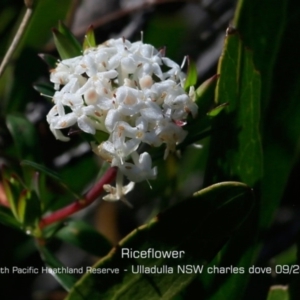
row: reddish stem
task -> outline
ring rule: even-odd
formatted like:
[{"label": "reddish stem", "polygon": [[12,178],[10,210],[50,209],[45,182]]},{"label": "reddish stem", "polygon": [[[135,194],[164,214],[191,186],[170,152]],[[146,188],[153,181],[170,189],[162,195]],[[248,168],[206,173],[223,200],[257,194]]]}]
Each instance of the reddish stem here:
[{"label": "reddish stem", "polygon": [[3,184],[0,181],[0,205],[4,206],[9,208],[10,207],[6,194]]},{"label": "reddish stem", "polygon": [[49,225],[62,220],[77,212],[86,207],[95,201],[99,196],[102,193],[104,184],[108,184],[115,179],[117,172],[117,167],[110,167],[106,172],[97,184],[86,194],[84,198],[76,201],[63,208],[56,211],[45,217],[40,220],[39,226],[41,229]]}]

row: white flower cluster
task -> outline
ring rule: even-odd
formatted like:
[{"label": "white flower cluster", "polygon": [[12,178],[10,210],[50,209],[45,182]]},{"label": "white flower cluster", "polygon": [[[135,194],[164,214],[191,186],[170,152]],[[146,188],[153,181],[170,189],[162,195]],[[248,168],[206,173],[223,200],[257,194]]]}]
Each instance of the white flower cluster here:
[{"label": "white flower cluster", "polygon": [[[179,65],[163,55],[163,51],[156,50],[153,46],[139,42],[131,43],[127,39],[111,39],[95,48],[86,49],[82,56],[64,60],[59,62],[56,68],[52,70],[50,80],[55,84],[54,105],[47,116],[47,120],[55,137],[63,141],[70,140],[60,130],[77,124],[82,131],[94,135],[98,129],[109,134],[109,138],[94,149],[96,153],[121,171],[130,181],[135,182],[156,178],[156,168],[152,168],[151,156],[146,152],[139,154],[137,151],[142,142],[155,147],[165,144],[166,148],[164,157],[166,158],[169,152],[175,150],[177,144],[183,141],[187,133],[182,127],[189,113],[194,117],[197,113],[197,106],[194,102],[194,91],[192,87],[188,95],[183,88],[185,76]],[[106,190],[112,193],[105,198],[109,200],[116,200],[121,198],[125,188],[114,188],[106,185]],[[132,162],[127,161],[130,157]]]}]

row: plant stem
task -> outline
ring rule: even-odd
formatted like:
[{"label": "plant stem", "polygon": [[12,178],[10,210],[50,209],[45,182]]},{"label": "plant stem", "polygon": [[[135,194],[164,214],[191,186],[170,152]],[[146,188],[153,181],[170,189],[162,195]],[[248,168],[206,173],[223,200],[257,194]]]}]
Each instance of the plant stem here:
[{"label": "plant stem", "polygon": [[25,6],[26,4],[27,8],[21,23],[14,37],[12,42],[3,59],[0,66],[0,78],[3,73],[13,54],[17,47],[26,28],[28,24],[33,11],[32,6],[32,2],[34,1],[27,1],[29,0],[25,1]]},{"label": "plant stem", "polygon": [[117,171],[117,167],[110,167],[96,185],[86,194],[84,198],[72,203],[65,207],[52,213],[46,217],[42,218],[39,224],[40,229],[41,229],[49,225],[62,220],[79,211],[86,207],[95,201],[103,191],[103,186],[109,183],[116,178]]}]

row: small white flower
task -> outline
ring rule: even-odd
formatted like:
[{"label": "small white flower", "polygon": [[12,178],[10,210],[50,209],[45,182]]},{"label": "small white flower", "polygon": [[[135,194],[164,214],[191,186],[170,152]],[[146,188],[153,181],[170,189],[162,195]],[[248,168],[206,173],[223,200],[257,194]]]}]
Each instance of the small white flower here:
[{"label": "small white flower", "polygon": [[73,58],[64,60],[63,62],[58,63],[58,65],[55,69],[51,70],[50,81],[54,83],[55,85],[55,89],[58,90],[61,85],[66,85],[72,77],[73,73],[74,73],[74,69],[80,62],[82,58],[81,56]]},{"label": "small white flower", "polygon": [[[109,185],[104,186],[109,194],[103,199],[111,201],[126,199],[123,196],[133,188],[134,182],[155,179],[157,174],[157,169],[152,167],[152,161],[150,155],[146,152],[138,154],[139,147],[145,143],[155,148],[165,144],[164,159],[171,152],[175,151],[177,144],[183,141],[187,133],[182,127],[186,122],[188,115],[196,116],[198,108],[195,102],[195,92],[192,86],[188,95],[183,88],[186,77],[177,63],[164,56],[164,50],[159,51],[150,45],[139,42],[132,43],[123,38],[110,40],[97,47],[86,49],[82,55],[74,58],[60,61],[55,69],[51,71],[50,79],[54,84],[56,91],[53,97],[54,107],[48,112],[47,119],[51,130],[57,139],[68,142],[69,138],[63,135],[61,130],[72,126],[78,126],[80,130],[93,135],[98,131],[108,132],[109,138],[98,146],[93,146],[93,151],[113,166],[118,167],[117,183],[115,188]],[[123,187],[123,179],[122,174],[132,181],[129,185]]]},{"label": "small white flower", "polygon": [[120,200],[127,204],[128,206],[132,207],[132,206],[127,200],[124,196],[133,190],[135,183],[131,182],[125,186],[123,186],[123,177],[122,173],[118,170],[116,178],[116,187],[114,187],[108,184],[103,185],[104,190],[108,193],[110,193],[103,197],[103,200],[110,201],[116,201]]},{"label": "small white flower", "polygon": [[136,152],[132,152],[131,156],[133,160],[134,164],[130,163],[127,162],[120,166],[121,171],[122,170],[123,174],[125,174],[128,179],[134,182],[142,182],[140,181],[155,179],[157,174],[157,169],[156,167],[152,168],[152,162],[151,157],[149,153],[145,152],[140,155],[135,151]]}]

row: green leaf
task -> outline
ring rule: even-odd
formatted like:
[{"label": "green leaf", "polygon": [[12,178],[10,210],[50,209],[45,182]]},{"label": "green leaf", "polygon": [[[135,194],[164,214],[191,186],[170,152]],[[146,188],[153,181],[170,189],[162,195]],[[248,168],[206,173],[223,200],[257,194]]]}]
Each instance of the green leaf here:
[{"label": "green leaf", "polygon": [[13,138],[19,159],[38,159],[39,155],[38,154],[36,144],[37,146],[37,138],[35,129],[32,123],[28,121],[25,117],[21,116],[13,115],[7,115],[6,119],[6,123],[9,130]]},{"label": "green leaf", "polygon": [[[64,20],[69,12],[73,1],[69,0],[61,1],[59,4],[52,0],[37,1],[27,27],[18,45],[6,70],[0,80],[0,109],[3,114],[14,113],[18,111],[24,112],[27,103],[32,102],[36,94],[32,88],[32,84],[38,78],[45,67],[37,56],[37,50],[40,51],[47,46],[50,51],[54,50],[54,44],[51,40],[51,28],[57,25],[58,20]],[[5,40],[1,40],[2,57],[9,46],[8,42],[12,41],[24,15],[24,10],[17,9],[20,5],[12,5],[17,11],[18,15],[14,17],[14,25],[10,24],[9,28],[5,28]]]},{"label": "green leaf", "polygon": [[41,211],[40,202],[35,193],[28,190],[24,189],[20,194],[18,201],[18,213],[19,219],[22,224],[24,229],[32,228],[32,231],[36,226],[36,224],[39,219],[41,215]]},{"label": "green leaf", "polygon": [[68,34],[63,30],[53,28],[52,31],[54,39],[54,42],[56,46],[58,52],[61,58],[62,59],[66,59],[76,57],[81,55],[82,54],[80,45],[78,48],[78,44],[74,42],[75,37],[74,39],[73,35]]},{"label": "green leaf", "polygon": [[38,249],[44,262],[47,267],[53,269],[53,272],[51,273],[55,278],[63,287],[65,290],[70,291],[74,285],[76,281],[76,277],[71,274],[67,270],[65,266],[44,246],[38,245]]},{"label": "green leaf", "polygon": [[215,90],[218,80],[219,76],[220,75],[216,74],[202,83],[196,90],[196,103],[199,107],[199,113],[198,111],[199,116],[206,115],[206,114],[210,108],[211,109],[214,102]]},{"label": "green leaf", "polygon": [[9,206],[13,215],[18,222],[21,221],[20,218],[18,211],[18,200],[22,191],[25,188],[19,177],[15,174],[10,174],[4,169],[2,169],[3,187],[5,195],[9,204]]},{"label": "green leaf", "polygon": [[288,289],[288,287],[286,286],[281,286],[277,285],[279,286],[272,286],[268,294],[267,300],[290,300]]},{"label": "green leaf", "polygon": [[[117,247],[95,265],[93,270],[109,269],[119,270],[119,274],[98,274],[86,273],[74,287],[67,298],[68,300],[91,299],[124,299],[144,299],[146,294],[148,299],[171,299],[182,290],[197,276],[196,272],[189,274],[183,274],[177,271],[177,266],[192,265],[199,268],[205,268],[206,263],[213,258],[235,230],[239,228],[250,212],[253,204],[253,198],[252,191],[246,185],[236,182],[224,182],[212,186],[198,192],[196,196],[181,203],[160,214],[147,224],[138,228],[121,241]],[[140,251],[176,251],[183,254],[181,258],[128,258],[121,253],[128,253],[128,249],[144,253]],[[133,274],[138,265],[149,267],[170,268],[174,273],[156,274]]]},{"label": "green leaf", "polygon": [[184,84],[184,87],[185,91],[189,91],[189,89],[190,87],[195,85],[197,81],[197,70],[195,62],[190,60],[188,56],[187,58],[188,62],[188,68],[186,80]]},{"label": "green leaf", "polygon": [[39,54],[39,57],[45,62],[46,62],[49,67],[49,68],[53,69],[56,68],[58,61],[59,60],[55,57],[51,55],[47,54]]},{"label": "green leaf", "polygon": [[110,251],[112,247],[109,241],[102,235],[98,232],[91,226],[80,220],[75,220],[77,221],[72,221],[68,222],[66,226],[65,226],[56,233],[55,236],[63,241],[67,242],[76,246],[96,256],[104,256]]},{"label": "green leaf", "polygon": [[91,25],[88,29],[84,39],[83,48],[84,50],[88,48],[95,47],[97,46],[95,38],[94,29],[95,28]]},{"label": "green leaf", "polygon": [[[255,195],[259,200],[263,167],[262,160],[262,149],[260,133],[260,75],[254,67],[251,50],[245,48],[238,34],[233,28],[228,29],[223,52],[219,62],[218,72],[220,76],[216,90],[216,102],[220,105],[229,103],[220,115],[212,120],[212,135],[208,161],[206,181],[206,185],[225,180],[236,180],[244,182],[253,188]],[[231,241],[218,257],[210,265],[232,266],[248,268],[256,255],[257,223],[259,213],[265,209],[260,205],[258,200],[253,212],[241,230]],[[210,300],[216,300],[221,298],[225,295],[231,295],[231,299],[241,299],[249,277],[248,273],[229,276],[224,280],[223,274],[209,274],[202,278],[206,293]]]},{"label": "green leaf", "polygon": [[[53,89],[53,84],[42,82],[37,82],[36,84],[35,82],[33,86],[35,90],[39,92],[42,96],[47,95],[45,96],[53,97],[53,96],[55,92],[54,87]],[[50,100],[49,98],[48,100]]]},{"label": "green leaf", "polygon": [[[282,195],[294,162],[294,155],[300,133],[299,119],[300,107],[298,100],[300,96],[300,80],[298,52],[294,47],[295,40],[299,39],[299,32],[294,30],[300,26],[299,16],[300,12],[299,2],[295,0],[282,1],[275,6],[272,0],[261,1],[257,0],[249,1],[239,1],[234,20],[234,25],[241,33],[245,45],[253,50],[253,57],[256,68],[260,70],[262,77],[261,102],[263,122],[262,126],[264,139],[264,176],[262,190],[265,214],[260,218],[261,225],[264,229],[269,226]],[[255,11],[255,27],[253,16]]]},{"label": "green leaf", "polygon": [[18,221],[19,219],[18,220],[17,208],[17,203],[16,198],[11,188],[11,186],[8,180],[4,179],[6,180],[3,180],[3,188],[8,202],[11,210],[14,216]]},{"label": "green leaf", "polygon": [[30,192],[28,190],[24,189],[20,194],[18,199],[18,203],[17,212],[19,220],[23,225],[24,223],[25,217],[26,203],[27,201],[30,197]]},{"label": "green leaf", "polygon": [[60,4],[56,3],[51,0],[46,0],[40,1],[38,0],[34,9],[32,17],[23,38],[24,44],[19,46],[26,46],[41,49],[41,47],[47,43],[51,37],[51,32],[49,29],[55,26],[59,20],[64,20],[69,12],[71,7],[73,4],[71,0],[66,0],[59,3]]},{"label": "green leaf", "polygon": [[61,179],[59,175],[57,173],[42,165],[34,162],[32,161],[27,160],[23,160],[21,163],[21,165],[25,166],[29,166],[41,172],[58,181],[61,181]]},{"label": "green leaf", "polygon": [[262,156],[261,139],[259,130],[260,118],[260,74],[255,70],[252,59],[252,54],[249,50],[245,49],[237,33],[234,32],[226,37],[223,53],[220,59],[218,72],[220,75],[216,91],[216,102],[220,105],[228,104],[223,114],[214,119],[213,130],[216,131],[212,139],[210,168],[208,168],[208,182],[212,183],[230,178],[232,180],[239,180],[253,187],[261,179],[262,173]]},{"label": "green leaf", "polygon": [[17,221],[12,214],[10,209],[6,208],[7,207],[0,206],[0,223],[1,223],[6,226],[9,226],[16,229],[20,230],[21,226]]},{"label": "green leaf", "polygon": [[[77,199],[81,199],[82,192],[87,186],[91,184],[91,180],[93,177],[93,183],[97,183],[94,178],[99,170],[99,166],[95,163],[95,159],[92,154],[85,157],[83,157],[75,163],[76,162],[72,163],[72,167],[63,168],[60,172],[60,176],[64,184],[68,186],[69,190],[74,191],[77,195]],[[86,170],[83,173],[82,170]]]},{"label": "green leaf", "polygon": [[182,149],[189,145],[205,138],[211,135],[211,130],[209,129],[211,125],[211,118],[208,113],[214,105],[214,98],[215,90],[219,76],[220,75],[215,75],[204,82],[197,88],[195,92],[196,98],[196,102],[198,106],[198,112],[197,116],[194,120],[190,118],[188,120],[188,124],[183,128],[189,133],[186,139],[182,143],[178,145],[177,149]]},{"label": "green leaf", "polygon": [[280,253],[274,257],[272,257],[272,264],[275,265],[291,265],[296,264],[297,254],[297,249],[296,245],[294,245],[292,246]]},{"label": "green leaf", "polygon": [[[264,143],[264,171],[267,176],[264,176],[262,190],[264,205],[264,214],[260,220],[263,230],[269,226],[281,201],[287,185],[290,179],[290,174],[298,158],[300,129],[299,115],[300,117],[300,65],[299,54],[297,50],[294,46],[295,40],[300,39],[300,32],[294,29],[300,27],[300,8],[298,0],[290,0],[280,4],[279,7],[288,4],[288,11],[282,8],[282,14],[280,19],[275,23],[280,27],[279,34],[281,41],[279,51],[276,51],[277,57],[276,63],[273,67],[271,77],[266,80],[269,81],[273,80],[271,87],[271,93],[268,99],[264,100],[268,106],[265,111],[265,115],[263,127]],[[280,32],[283,25],[286,25],[283,33]],[[267,41],[271,44],[271,36]]]},{"label": "green leaf", "polygon": [[75,51],[76,48],[77,53],[80,53],[77,55],[81,55],[82,53],[82,47],[78,40],[76,38],[66,25],[61,21],[59,21],[58,24],[58,31],[64,35],[69,41],[70,45]]},{"label": "green leaf", "polygon": [[261,72],[262,88],[261,92],[262,106],[262,112],[266,109],[268,102],[271,102],[270,94],[273,82],[274,70],[279,48],[281,44],[287,20],[287,9],[289,1],[291,0],[278,2],[278,5],[274,6],[274,1],[270,0],[261,1],[259,0],[242,0],[237,2],[237,7],[234,18],[233,25],[241,34],[243,38],[244,45],[253,50],[253,58],[255,67]]},{"label": "green leaf", "polygon": [[[19,177],[15,174],[10,174],[4,170],[2,172],[3,182],[2,182],[5,193],[11,212],[16,219],[13,225],[18,224],[18,228],[26,229],[29,225],[32,229],[36,226],[36,221],[40,218],[40,202],[37,197],[36,194],[26,187]],[[13,222],[8,219],[9,215],[5,218],[11,223]],[[4,214],[5,211],[1,212]]]},{"label": "green leaf", "polygon": [[56,181],[57,181],[59,185],[72,194],[75,199],[80,199],[81,197],[71,189],[69,187],[61,178],[57,173],[44,166],[40,164],[38,164],[32,161],[27,160],[23,160],[21,163],[22,166],[27,166],[31,167],[36,170],[40,171],[41,173],[46,175],[52,178]]},{"label": "green leaf", "polygon": [[228,104],[229,103],[224,103],[220,105],[219,105],[211,110],[207,113],[208,116],[213,117],[217,116]]}]

